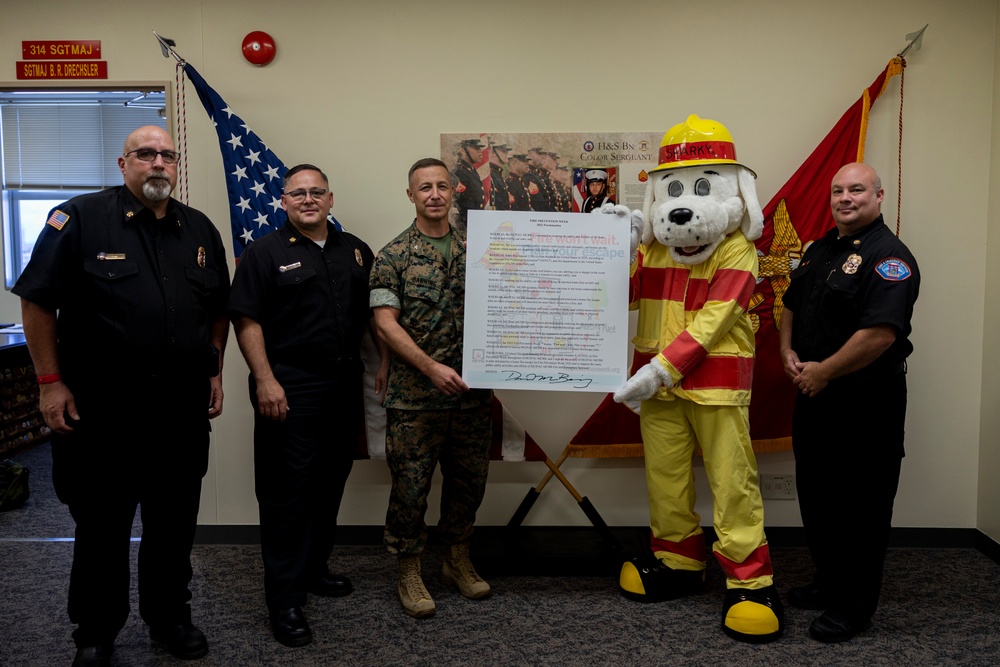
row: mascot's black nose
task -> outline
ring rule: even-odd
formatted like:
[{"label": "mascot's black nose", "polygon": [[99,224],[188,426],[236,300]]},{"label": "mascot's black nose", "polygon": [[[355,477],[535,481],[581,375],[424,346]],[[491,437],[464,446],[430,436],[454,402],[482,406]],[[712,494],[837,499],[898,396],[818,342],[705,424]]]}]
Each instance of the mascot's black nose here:
[{"label": "mascot's black nose", "polygon": [[671,210],[668,216],[669,221],[679,225],[683,225],[691,221],[693,217],[692,209],[682,208]]}]

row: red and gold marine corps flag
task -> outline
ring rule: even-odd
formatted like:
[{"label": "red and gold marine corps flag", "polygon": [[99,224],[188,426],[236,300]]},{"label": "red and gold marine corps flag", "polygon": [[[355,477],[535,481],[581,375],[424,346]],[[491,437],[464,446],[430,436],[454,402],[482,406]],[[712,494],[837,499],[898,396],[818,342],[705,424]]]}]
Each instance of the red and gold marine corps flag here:
[{"label": "red and gold marine corps flag", "polygon": [[[820,237],[833,226],[829,203],[829,184],[839,168],[848,163],[863,160],[869,109],[885,89],[891,77],[902,72],[903,62],[899,57],[893,59],[856,101],[806,160],[763,209],[765,219],[763,236],[755,243],[759,253],[759,281],[752,298],[750,314],[756,334],[756,358],[750,410],[751,434],[756,452],[790,450],[791,416],[794,400],[794,386],[785,378],[779,353],[778,330],[782,310],[781,297],[787,289],[793,268],[797,266],[806,244]],[[624,405],[614,403],[609,394],[568,445],[568,455],[579,457],[643,456],[637,415]]]}]

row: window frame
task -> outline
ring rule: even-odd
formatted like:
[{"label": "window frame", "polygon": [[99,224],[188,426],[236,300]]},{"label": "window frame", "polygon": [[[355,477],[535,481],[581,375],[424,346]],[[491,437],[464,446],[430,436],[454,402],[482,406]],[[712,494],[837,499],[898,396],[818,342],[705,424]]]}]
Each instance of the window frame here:
[{"label": "window frame", "polygon": [[[172,95],[171,81],[141,82],[123,82],[115,85],[62,87],[49,85],[0,87],[0,103],[6,109],[16,104],[53,106],[58,104],[68,106],[101,104],[112,108],[119,104],[128,107],[157,110],[158,121],[172,135],[171,115],[168,102]],[[19,207],[20,202],[43,199],[59,199],[54,206],[79,194],[96,191],[121,184],[120,180],[113,183],[106,177],[100,185],[62,182],[19,184],[3,172],[11,167],[5,164],[3,126],[0,124],[0,230],[2,245],[5,290],[10,290],[24,268],[22,249],[24,233]],[[133,129],[151,120],[148,111],[136,120]],[[59,181],[58,169],[53,167],[53,181]],[[102,123],[99,130],[107,138],[106,129]],[[15,168],[21,163],[18,155],[18,162],[13,163]],[[113,174],[121,175],[115,166]],[[81,129],[81,133],[93,130]],[[114,152],[120,154],[120,146]]]},{"label": "window frame", "polygon": [[47,200],[56,202],[53,207],[78,195],[99,191],[99,189],[88,189],[0,189],[4,200],[3,206],[5,210],[4,223],[5,286],[9,290],[23,271],[25,263],[22,251],[23,241],[23,230],[20,207],[21,201],[34,201]]}]

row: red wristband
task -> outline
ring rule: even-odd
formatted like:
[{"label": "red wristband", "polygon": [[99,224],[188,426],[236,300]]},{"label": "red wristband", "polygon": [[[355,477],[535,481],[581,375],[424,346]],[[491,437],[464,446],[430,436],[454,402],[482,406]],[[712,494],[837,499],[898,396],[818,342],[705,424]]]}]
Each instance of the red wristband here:
[{"label": "red wristband", "polygon": [[62,379],[60,373],[55,373],[53,374],[41,375],[37,377],[37,381],[39,385],[45,384],[49,384],[61,381]]}]

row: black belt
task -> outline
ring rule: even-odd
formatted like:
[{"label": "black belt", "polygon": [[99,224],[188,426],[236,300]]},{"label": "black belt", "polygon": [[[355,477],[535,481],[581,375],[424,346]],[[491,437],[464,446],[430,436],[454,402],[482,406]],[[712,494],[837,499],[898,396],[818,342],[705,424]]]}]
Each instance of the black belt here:
[{"label": "black belt", "polygon": [[907,369],[906,360],[893,363],[888,363],[874,364],[858,371],[858,374],[867,374],[884,376],[887,375],[893,375],[901,373],[906,373]]}]

